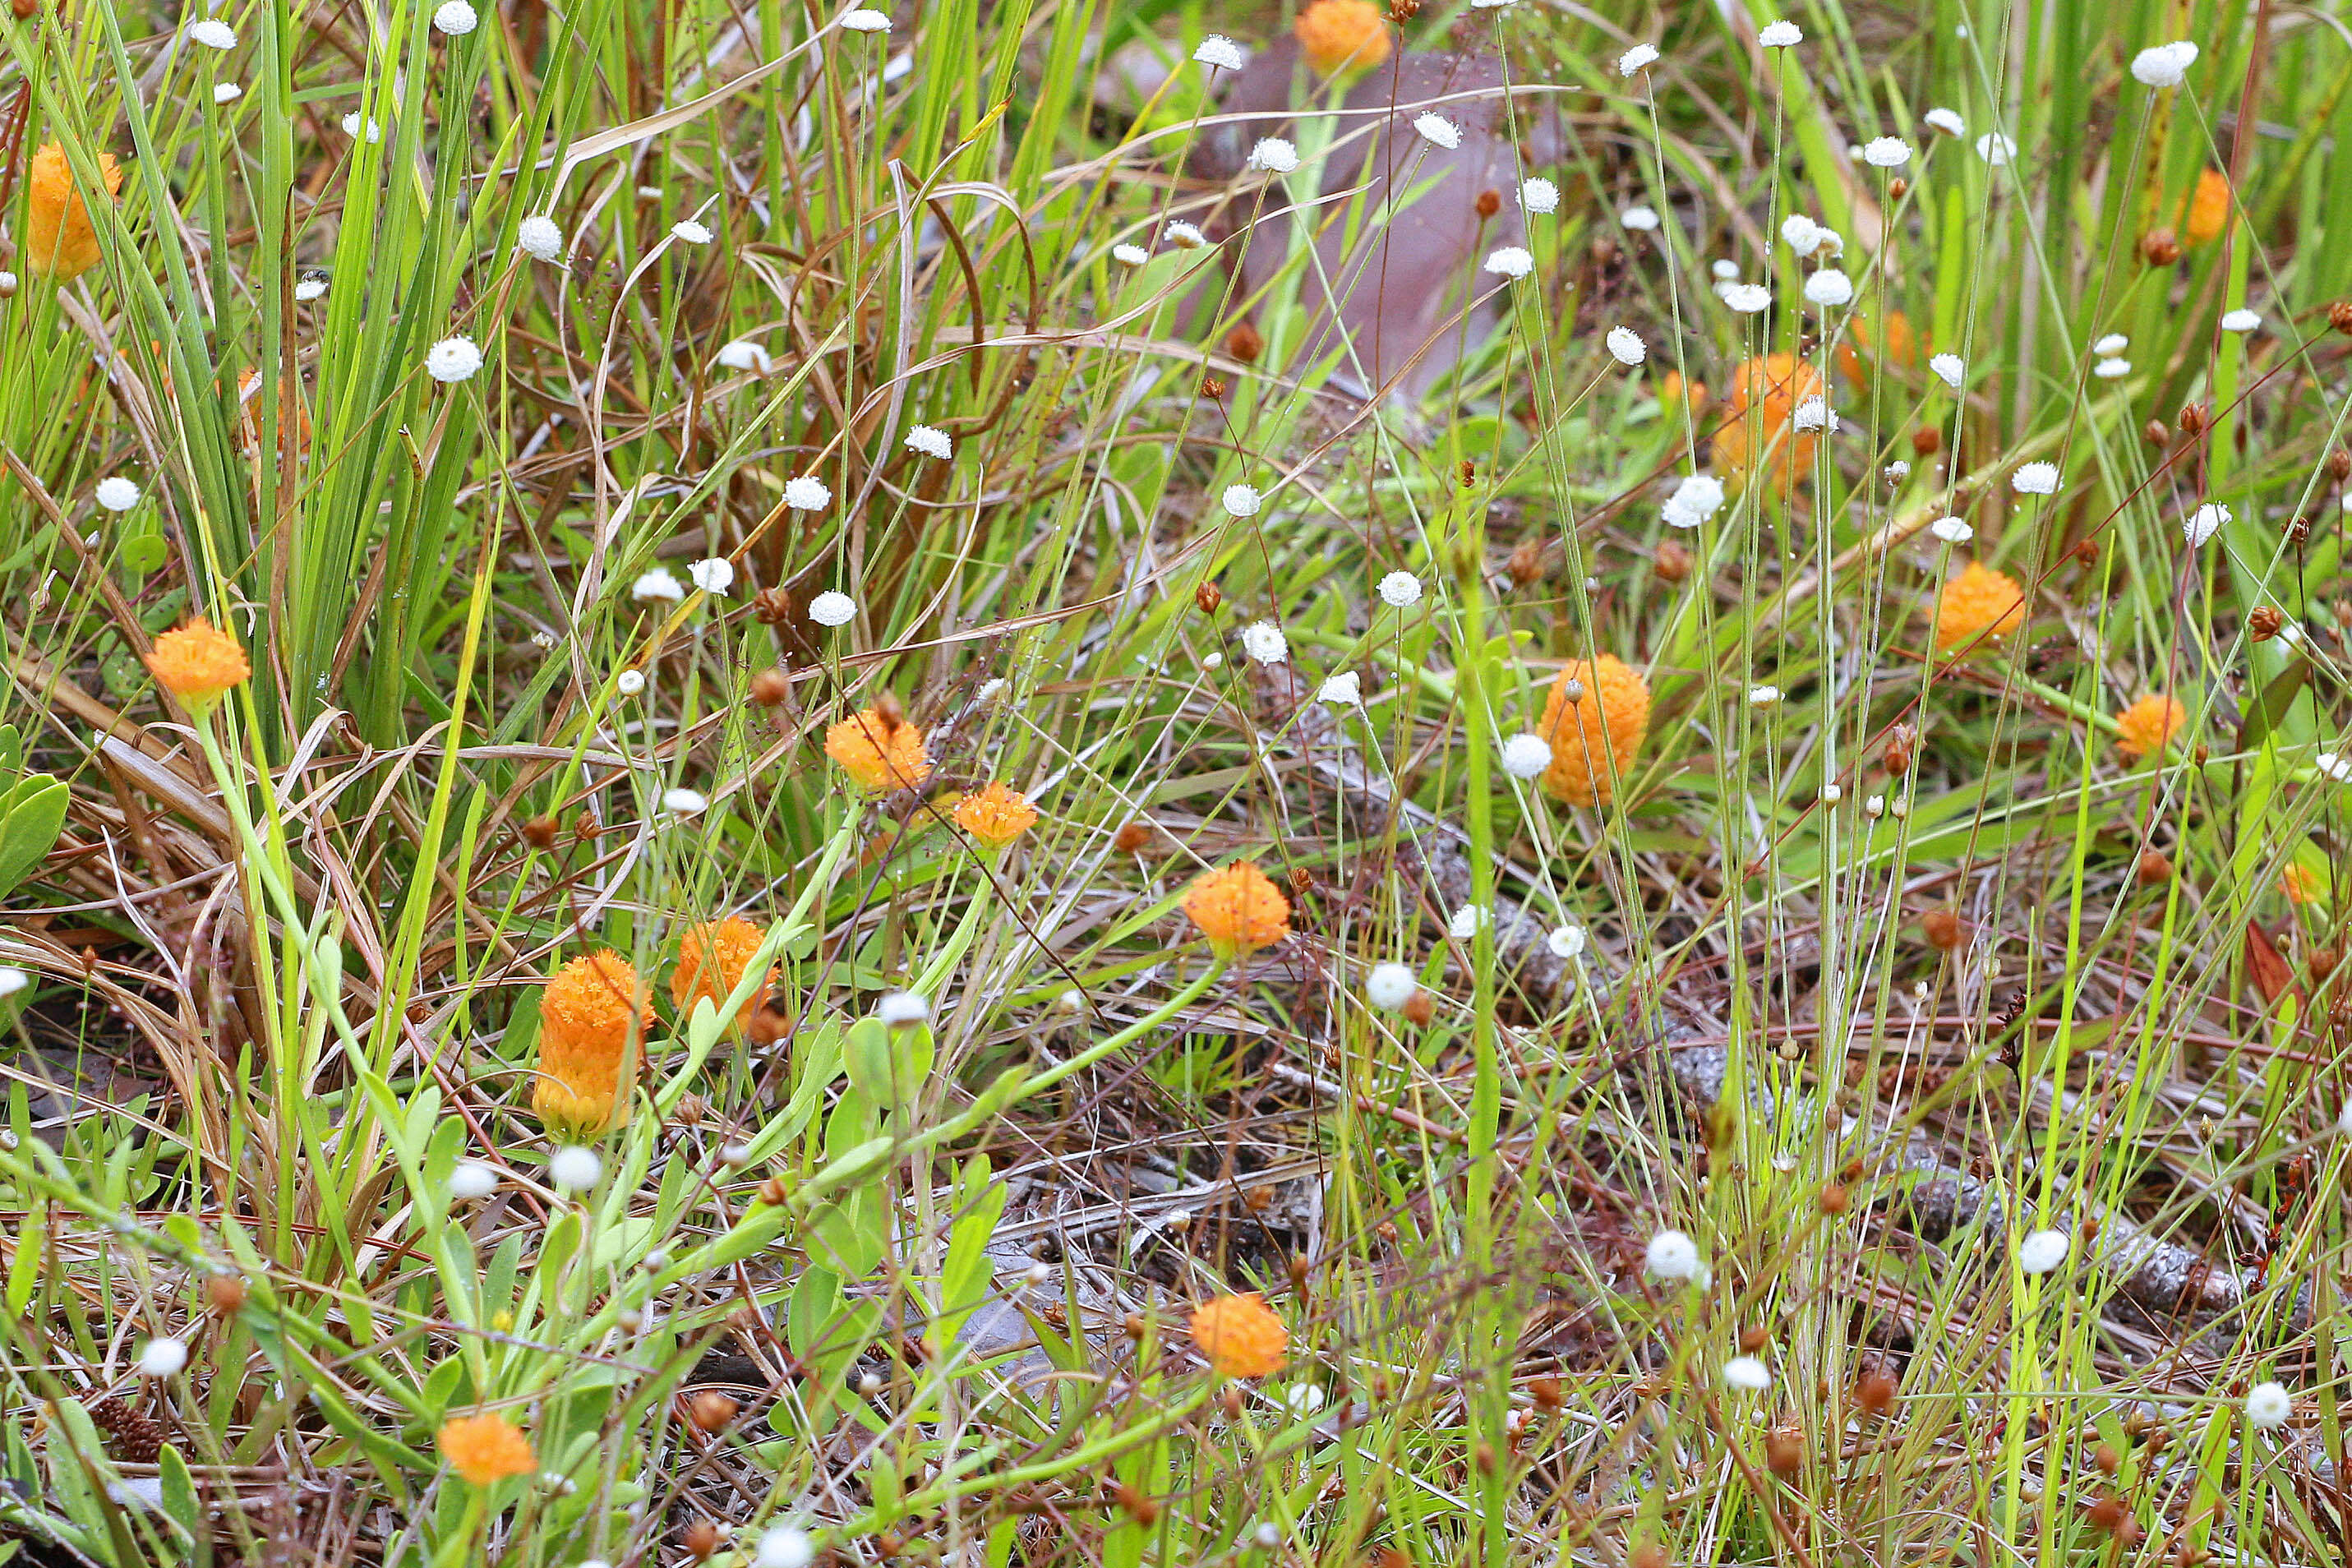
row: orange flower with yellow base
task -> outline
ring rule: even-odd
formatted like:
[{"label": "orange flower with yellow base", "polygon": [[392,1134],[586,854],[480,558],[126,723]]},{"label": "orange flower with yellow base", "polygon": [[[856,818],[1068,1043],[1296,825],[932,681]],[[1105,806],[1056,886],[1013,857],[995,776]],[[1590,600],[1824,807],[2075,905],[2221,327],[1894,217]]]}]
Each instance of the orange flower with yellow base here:
[{"label": "orange flower with yellow base", "polygon": [[1280,1370],[1286,1360],[1287,1332],[1280,1320],[1265,1303],[1260,1294],[1253,1291],[1218,1297],[1200,1306],[1192,1315],[1189,1326],[1191,1336],[1217,1374],[1223,1378],[1251,1378],[1269,1375]]},{"label": "orange flower with yellow base", "polygon": [[1541,779],[1549,794],[1572,805],[1590,807],[1609,805],[1619,776],[1632,764],[1646,737],[1651,699],[1644,678],[1612,655],[1603,654],[1594,660],[1574,660],[1564,667],[1551,686],[1538,731],[1553,753]]},{"label": "orange flower with yellow base", "polygon": [[1288,935],[1289,902],[1255,863],[1241,862],[1203,873],[1192,882],[1181,902],[1186,915],[1209,941],[1217,956],[1229,962],[1285,940]]},{"label": "orange flower with yellow base", "polygon": [[622,954],[605,949],[572,961],[546,984],[541,998],[538,1074],[532,1088],[532,1107],[552,1136],[566,1142],[593,1141],[625,1121],[628,1116],[645,1016],[636,973]]},{"label": "orange flower with yellow base", "polygon": [[[64,283],[97,267],[102,258],[91,214],[60,144],[52,142],[37,149],[26,168],[26,231],[21,256],[28,271]],[[111,154],[100,153],[97,160],[98,174],[110,200],[119,194],[123,174]]]},{"label": "orange flower with yellow base", "polygon": [[[671,994],[681,1017],[688,1016],[697,1001],[708,997],[715,1008],[721,1006],[744,978],[765,938],[760,927],[737,915],[719,921],[686,926],[679,933],[677,963],[671,979]],[[757,988],[737,1009],[736,1024],[743,1026],[764,997]]]}]

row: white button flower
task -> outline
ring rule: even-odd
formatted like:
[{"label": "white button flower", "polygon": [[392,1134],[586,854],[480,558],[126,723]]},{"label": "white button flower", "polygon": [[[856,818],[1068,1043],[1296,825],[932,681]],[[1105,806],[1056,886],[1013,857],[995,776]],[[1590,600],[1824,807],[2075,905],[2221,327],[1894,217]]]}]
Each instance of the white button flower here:
[{"label": "white button flower", "polygon": [[877,9],[861,7],[850,11],[842,17],[840,25],[845,30],[868,33],[881,33],[890,31],[891,22],[887,14]]},{"label": "white button flower", "polygon": [[2219,325],[2222,331],[2237,333],[2251,333],[2260,329],[2263,323],[2262,316],[2251,310],[2241,308],[2227,312],[2220,320]]},{"label": "white button flower", "polygon": [[705,225],[693,219],[682,219],[671,226],[671,233],[681,242],[698,246],[709,244],[714,237],[712,230]]},{"label": "white button flower", "polygon": [[1504,770],[1509,776],[1519,779],[1529,779],[1540,775],[1550,765],[1553,756],[1552,747],[1541,737],[1528,732],[1509,737],[1501,747],[1501,760]]},{"label": "white button flower", "polygon": [[1763,284],[1727,284],[1723,289],[1721,297],[1727,307],[1737,313],[1747,314],[1759,313],[1769,308],[1772,299],[1769,289]]},{"label": "white button flower", "polygon": [[952,458],[953,440],[947,432],[927,425],[919,424],[908,430],[904,438],[904,444],[908,448],[937,459],[947,460]]},{"label": "white button flower", "polygon": [[1839,268],[1824,268],[1812,274],[1806,281],[1803,291],[1806,300],[1819,308],[1829,309],[1843,306],[1852,301],[1854,290],[1849,276]]},{"label": "white button flower", "polygon": [[602,1177],[604,1162],[593,1151],[575,1146],[567,1146],[559,1149],[550,1157],[547,1169],[551,1183],[561,1191],[576,1192],[593,1188]]},{"label": "white button flower", "polygon": [[856,604],[848,595],[836,591],[825,591],[818,595],[809,603],[808,611],[811,619],[821,626],[836,628],[856,617]]},{"label": "white button flower", "polygon": [[789,479],[784,486],[783,499],[788,507],[799,510],[819,510],[828,506],[833,497],[829,488],[816,476],[803,475]]},{"label": "white button flower", "polygon": [[1792,47],[1802,41],[1803,35],[1801,28],[1791,21],[1779,20],[1766,26],[1758,32],[1758,43],[1765,48],[1783,48]]},{"label": "white button flower", "polygon": [[679,816],[698,815],[708,809],[709,804],[707,796],[700,792],[682,787],[674,787],[664,791],[660,800],[663,809]]},{"label": "white button flower", "polygon": [[467,380],[479,372],[484,362],[480,349],[468,338],[458,336],[439,341],[432,345],[426,353],[425,367],[432,378],[446,384],[452,384]]},{"label": "white button flower", "polygon": [[461,37],[471,34],[478,25],[478,16],[474,7],[465,0],[447,0],[434,12],[433,26],[446,37]]},{"label": "white button flower", "polygon": [[1514,279],[1527,277],[1533,268],[1533,256],[1526,248],[1516,247],[1503,247],[1496,249],[1485,258],[1484,271]]},{"label": "white button flower", "polygon": [[565,240],[562,228],[549,216],[533,214],[519,221],[516,237],[516,248],[542,263],[557,261],[565,252]]},{"label": "white button flower", "polygon": [[1948,108],[1938,107],[1929,110],[1923,117],[1923,122],[1930,128],[1948,136],[1958,138],[1965,135],[1966,128],[1965,121],[1958,112]]},{"label": "white button flower", "polygon": [[141,1348],[137,1359],[137,1368],[141,1374],[151,1379],[163,1379],[175,1375],[184,1369],[188,1361],[188,1350],[184,1342],[175,1338],[159,1337],[149,1341]]},{"label": "white button flower", "polygon": [[2248,1424],[2258,1429],[2273,1429],[2285,1425],[2293,1414],[2292,1397],[2282,1384],[2273,1381],[2267,1381],[2254,1386],[2249,1391],[2243,1405]]},{"label": "white button flower", "polygon": [[1633,47],[1620,56],[1617,63],[1621,77],[1629,79],[1646,68],[1660,58],[1660,51],[1654,46],[1646,43]]},{"label": "white button flower", "polygon": [[1870,166],[1887,169],[1903,167],[1912,156],[1912,149],[1898,137],[1882,136],[1872,141],[1864,147],[1863,159]]},{"label": "white button flower", "polygon": [[1929,531],[1934,536],[1948,544],[1958,545],[1969,542],[1973,538],[1973,529],[1963,520],[1956,516],[1946,516],[1930,524]]},{"label": "white button flower", "polygon": [[1174,247],[1189,249],[1204,247],[1209,243],[1202,230],[1196,225],[1177,219],[1169,223],[1163,232],[1164,241]]},{"label": "white button flower", "polygon": [[1559,187],[1551,181],[1541,177],[1532,177],[1521,182],[1518,190],[1520,204],[1524,211],[1532,214],[1549,214],[1557,210],[1559,200]]},{"label": "white button flower", "polygon": [[2193,548],[2204,546],[2225,525],[2232,521],[2232,513],[2227,506],[2220,503],[2207,502],[2200,506],[2184,521],[2183,529],[2187,542]]},{"label": "white button flower", "polygon": [[730,561],[719,557],[711,557],[694,563],[688,569],[689,577],[696,588],[704,593],[715,596],[723,596],[729,592],[735,575],[735,568]]},{"label": "white button flower", "polygon": [[1620,224],[1629,230],[1646,233],[1657,230],[1661,225],[1660,215],[1653,208],[1643,204],[1626,207],[1619,216]]},{"label": "white button flower", "polygon": [[1792,214],[1782,221],[1780,231],[1782,239],[1801,257],[1810,257],[1819,246],[1824,230],[1811,217],[1802,214]]},{"label": "white button flower", "polygon": [[216,18],[208,17],[191,24],[186,30],[186,36],[193,42],[220,51],[233,50],[237,45],[237,35],[230,26]]},{"label": "white button flower", "polygon": [[1343,671],[1328,676],[1318,689],[1317,700],[1327,705],[1338,707],[1361,707],[1360,678],[1355,671]]},{"label": "white button flower", "polygon": [[1709,475],[1694,474],[1683,477],[1663,509],[1663,518],[1670,526],[1685,529],[1696,528],[1721,509],[1726,500],[1726,489],[1720,479]]},{"label": "white button flower", "polygon": [[1959,356],[1947,353],[1932,355],[1928,362],[1929,370],[1949,387],[1956,390],[1961,387],[1965,375],[1965,364]]},{"label": "white button flower", "polygon": [[1208,68],[1239,71],[1247,64],[1247,58],[1241,47],[1233,39],[1222,35],[1210,35],[1197,47],[1192,55],[1193,61]]},{"label": "white button flower", "polygon": [[1150,253],[1141,247],[1131,243],[1122,243],[1113,247],[1110,253],[1113,259],[1124,265],[1131,267],[1140,267],[1150,260]]},{"label": "white button flower", "polygon": [[1744,1392],[1759,1393],[1769,1389],[1772,1380],[1770,1370],[1762,1360],[1750,1354],[1733,1357],[1723,1364],[1722,1373],[1725,1383],[1733,1389]]},{"label": "white button flower", "polygon": [[2064,1263],[2071,1250],[2071,1240],[2065,1233],[2055,1229],[2042,1229],[2028,1235],[2019,1246],[2018,1260],[2021,1269],[2028,1275],[2044,1275],[2053,1272]]},{"label": "white button flower", "polygon": [[1434,112],[1426,112],[1414,119],[1413,127],[1416,133],[1430,143],[1446,150],[1457,150],[1461,145],[1462,131],[1459,125]]},{"label": "white button flower", "polygon": [[1270,137],[1262,139],[1254,145],[1247,163],[1250,169],[1285,174],[1299,167],[1299,156],[1296,145],[1286,139]]},{"label": "white button flower", "polygon": [[2035,461],[2021,465],[2012,475],[2012,487],[2018,493],[2046,496],[2054,494],[2059,488],[2060,473],[2055,464],[2045,461]]},{"label": "white button flower", "polygon": [[1423,595],[1423,587],[1420,580],[1412,574],[1398,571],[1386,574],[1377,584],[1377,592],[1383,602],[1392,607],[1407,607],[1418,602]]},{"label": "white button flower", "polygon": [[1547,949],[1554,955],[1565,961],[1572,961],[1580,955],[1587,944],[1587,933],[1583,928],[1571,924],[1563,924],[1549,933],[1546,939]]},{"label": "white button flower", "polygon": [[1391,1011],[1402,1007],[1418,989],[1417,980],[1412,970],[1401,963],[1383,963],[1373,967],[1365,977],[1365,996],[1376,1006]]},{"label": "white button flower", "polygon": [[1286,637],[1280,628],[1269,622],[1261,620],[1245,626],[1241,635],[1243,651],[1254,663],[1275,665],[1286,662],[1288,650]]},{"label": "white button flower", "polygon": [[1704,1267],[1696,1243],[1687,1234],[1676,1229],[1664,1229],[1653,1235],[1645,1248],[1645,1269],[1650,1276],[1662,1280],[1679,1281],[1691,1279],[1698,1276]]},{"label": "white button flower", "polygon": [[1226,487],[1222,495],[1221,501],[1225,512],[1236,517],[1249,517],[1256,514],[1262,508],[1263,497],[1255,488],[1244,483],[1236,483]]},{"label": "white button flower", "polygon": [[1995,132],[1984,134],[1976,141],[1976,150],[1980,158],[1990,166],[2000,167],[2008,165],[2017,152],[2017,142],[2005,133]]},{"label": "white button flower", "polygon": [[752,341],[738,339],[723,344],[715,355],[716,363],[723,368],[738,372],[763,375],[770,374],[772,368],[772,358],[761,344]]},{"label": "white button flower", "polygon": [[1646,358],[1646,348],[1642,339],[1631,330],[1621,325],[1612,328],[1606,336],[1606,344],[1611,354],[1622,365],[1632,367],[1641,365]]},{"label": "white button flower", "polygon": [[100,481],[95,488],[95,497],[100,506],[111,512],[127,512],[137,505],[142,496],[141,488],[131,479],[118,476],[111,476]]},{"label": "white button flower", "polygon": [[2143,49],[2134,57],[2129,68],[2134,79],[2148,87],[2161,89],[2179,87],[2200,53],[2197,45],[2183,40]]},{"label": "white button flower", "polygon": [[684,590],[677,579],[667,568],[656,567],[643,574],[633,582],[631,591],[633,598],[641,603],[677,602],[682,600]]}]

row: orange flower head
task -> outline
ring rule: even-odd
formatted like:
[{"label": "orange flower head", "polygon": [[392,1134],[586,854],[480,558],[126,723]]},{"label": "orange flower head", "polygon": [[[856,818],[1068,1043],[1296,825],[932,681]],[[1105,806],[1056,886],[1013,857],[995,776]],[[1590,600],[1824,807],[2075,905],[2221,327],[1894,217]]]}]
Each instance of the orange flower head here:
[{"label": "orange flower head", "polygon": [[1661,385],[1659,396],[1662,408],[1671,415],[1679,416],[1685,413],[1695,420],[1704,413],[1708,404],[1708,389],[1704,382],[1687,381],[1679,370],[1669,370]]},{"label": "orange flower head", "polygon": [[2307,866],[2289,864],[2281,870],[2279,880],[2280,890],[2295,905],[2307,906],[2320,903],[2326,900],[2326,887],[2320,876]]},{"label": "orange flower head", "polygon": [[1987,633],[1996,639],[2021,628],[2026,616],[2023,589],[2009,575],[1972,561],[1961,573],[1948,581],[1937,600],[1933,637],[1936,648],[1944,653],[1969,644]]},{"label": "orange flower head", "polygon": [[1605,654],[1593,661],[1573,660],[1563,668],[1550,689],[1538,732],[1551,748],[1552,759],[1542,776],[1544,786],[1554,796],[1572,805],[1591,807],[1610,805],[1618,777],[1631,765],[1645,739],[1650,710],[1650,692],[1643,677],[1613,656]]},{"label": "orange flower head", "polygon": [[546,984],[541,995],[538,1075],[532,1091],[532,1107],[552,1135],[571,1142],[598,1138],[627,1119],[645,1012],[635,969],[621,954],[605,949],[571,962]]},{"label": "orange flower head", "polygon": [[443,1460],[470,1485],[486,1489],[507,1478],[533,1474],[539,1467],[531,1445],[524,1434],[498,1415],[484,1414],[453,1418],[444,1423],[437,1434],[437,1446]]},{"label": "orange flower head", "polygon": [[[29,270],[64,283],[97,267],[102,258],[90,213],[74,181],[71,168],[59,144],[52,142],[37,148],[27,166],[26,229],[22,255]],[[122,175],[111,153],[99,154],[98,168],[110,200],[120,192]]]},{"label": "orange flower head", "polygon": [[1208,940],[1218,957],[1230,961],[1285,940],[1288,935],[1289,901],[1254,862],[1239,862],[1201,874],[1191,883],[1181,902],[1185,914]]},{"label": "orange flower head", "polygon": [[1745,362],[1738,367],[1714,439],[1716,464],[1734,489],[1742,489],[1760,470],[1779,487],[1787,489],[1811,467],[1817,432],[1791,429],[1795,407],[1811,398],[1826,395],[1826,382],[1812,365],[1788,353],[1779,353]]},{"label": "orange flower head", "polygon": [[1901,310],[1887,311],[1883,329],[1874,312],[1857,311],[1850,321],[1835,349],[1834,360],[1841,374],[1858,385],[1866,384],[1873,371],[1882,363],[1907,371],[1918,363],[1919,341],[1906,316]]},{"label": "orange flower head", "polygon": [[158,636],[145,660],[157,682],[194,715],[208,713],[226,693],[250,678],[250,663],[233,636],[198,616],[184,626]]},{"label": "orange flower head", "polygon": [[2117,715],[2116,750],[2128,760],[2162,752],[2188,719],[2184,706],[2168,694],[2148,694],[2138,699]]},{"label": "orange flower head", "polygon": [[878,708],[868,708],[829,728],[824,751],[859,787],[872,795],[920,786],[932,772],[921,729],[903,719],[886,714]]},{"label": "orange flower head", "polygon": [[2226,228],[2232,210],[2231,190],[2226,176],[2217,170],[2209,167],[2200,171],[2191,196],[2183,231],[2186,244],[2199,247],[2217,239]]},{"label": "orange flower head", "polygon": [[[765,935],[759,926],[737,915],[720,921],[687,926],[679,932],[677,963],[671,980],[671,994],[681,1017],[688,1016],[697,1001],[706,996],[719,1009],[748,973]],[[744,1026],[764,997],[765,986],[755,990],[739,1007],[735,1023]]]},{"label": "orange flower head", "polygon": [[952,819],[967,836],[989,849],[1000,849],[1011,844],[1038,820],[1038,813],[1024,795],[1002,782],[992,782],[979,791],[962,795],[952,807]]},{"label": "orange flower head", "polygon": [[1293,29],[1309,66],[1318,75],[1328,76],[1342,70],[1363,71],[1385,62],[1392,47],[1381,8],[1370,0],[1314,0],[1297,17]]},{"label": "orange flower head", "polygon": [[1284,1324],[1255,1291],[1220,1296],[1194,1310],[1190,1321],[1190,1335],[1221,1378],[1263,1377],[1279,1371],[1286,1360],[1287,1336]]}]

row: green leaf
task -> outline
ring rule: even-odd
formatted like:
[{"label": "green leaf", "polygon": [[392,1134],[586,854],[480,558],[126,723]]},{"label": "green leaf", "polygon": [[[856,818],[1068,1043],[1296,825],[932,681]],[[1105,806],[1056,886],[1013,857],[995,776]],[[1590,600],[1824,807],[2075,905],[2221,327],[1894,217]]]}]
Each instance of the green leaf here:
[{"label": "green leaf", "polygon": [[0,797],[0,897],[14,889],[50,852],[62,828],[69,793],[67,785],[47,774],[33,774],[21,778]]}]

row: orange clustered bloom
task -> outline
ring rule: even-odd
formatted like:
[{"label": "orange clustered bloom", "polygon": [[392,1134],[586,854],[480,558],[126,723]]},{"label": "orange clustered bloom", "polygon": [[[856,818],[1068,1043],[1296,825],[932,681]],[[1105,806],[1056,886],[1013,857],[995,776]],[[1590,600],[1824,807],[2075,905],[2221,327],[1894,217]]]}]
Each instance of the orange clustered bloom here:
[{"label": "orange clustered bloom", "polygon": [[992,782],[980,791],[965,795],[955,803],[951,814],[956,825],[968,836],[989,848],[999,849],[1010,845],[1038,820],[1038,813],[1024,795],[1003,782]]},{"label": "orange clustered bloom", "polygon": [[1289,903],[1283,894],[1254,862],[1241,862],[1201,874],[1191,883],[1181,902],[1185,914],[1208,939],[1217,956],[1229,961],[1285,940],[1288,934]]},{"label": "orange clustered bloom", "polygon": [[1689,417],[1696,418],[1704,413],[1708,404],[1708,389],[1704,382],[1687,381],[1679,370],[1668,370],[1661,385],[1659,397],[1662,408],[1670,413],[1687,411]]},{"label": "orange clustered bloom", "polygon": [[2191,246],[2204,245],[2219,237],[2227,226],[2231,212],[2231,189],[2226,177],[2219,171],[2208,167],[2200,171],[2193,191],[2183,229],[2185,241]]},{"label": "orange clustered bloom", "polygon": [[1285,1326],[1256,1291],[1215,1297],[1194,1310],[1190,1320],[1190,1334],[1219,1376],[1227,1378],[1261,1377],[1278,1372],[1286,1360],[1287,1334]]},{"label": "orange clustered bloom", "polygon": [[2183,705],[2168,694],[2148,694],[2138,699],[2117,715],[2116,750],[2129,760],[2161,752],[2188,719]]},{"label": "orange clustered bloom", "polygon": [[197,616],[183,626],[159,635],[146,658],[147,666],[160,685],[195,715],[208,712],[228,691],[250,678],[250,664],[233,635]]},{"label": "orange clustered bloom", "polygon": [[2291,901],[2297,905],[2310,905],[2322,902],[2325,899],[2325,889],[2320,877],[2308,867],[2290,864],[2282,869],[2279,880],[2280,889]]},{"label": "orange clustered bloom", "polygon": [[[64,282],[96,268],[101,258],[91,216],[59,143],[51,142],[37,148],[27,167],[27,221],[23,253],[28,270]],[[119,193],[123,175],[111,153],[100,153],[98,168],[110,199]]]},{"label": "orange clustered bloom", "polygon": [[1390,55],[1391,45],[1381,8],[1370,0],[1315,0],[1297,16],[1293,29],[1309,65],[1318,74],[1328,75],[1340,70],[1366,70],[1383,63]]},{"label": "orange clustered bloom", "polygon": [[2025,614],[2024,593],[2017,582],[2004,574],[1971,561],[1958,575],[1948,581],[1937,600],[1933,637],[1937,651],[1948,652],[1972,642],[1988,632],[1995,639],[2015,631],[2023,624]]},{"label": "orange clustered bloom", "polygon": [[1834,361],[1842,374],[1857,384],[1866,383],[1873,369],[1883,363],[1907,371],[1918,363],[1919,342],[1912,326],[1902,310],[1888,310],[1883,328],[1874,314],[1858,311],[1849,321],[1834,351]]},{"label": "orange clustered bloom", "polygon": [[573,1141],[598,1137],[627,1119],[635,1061],[645,1016],[634,968],[619,952],[604,950],[571,961],[548,982],[541,994],[538,1077],[533,1085],[532,1107],[552,1134]]},{"label": "orange clustered bloom", "polygon": [[1716,464],[1734,489],[1743,488],[1760,467],[1784,490],[1811,467],[1817,432],[1792,430],[1793,413],[1800,403],[1826,394],[1825,382],[1817,369],[1790,353],[1779,353],[1744,362],[1737,368],[1719,426],[1713,435]]},{"label": "orange clustered bloom", "polygon": [[[758,926],[738,915],[717,921],[688,925],[679,931],[677,964],[671,978],[671,994],[682,1018],[689,1014],[698,1000],[706,997],[719,1009],[747,973],[765,934]],[[757,990],[739,1006],[735,1022],[743,1026],[762,999],[762,991]]]},{"label": "orange clustered bloom", "polygon": [[539,1467],[529,1438],[502,1417],[490,1414],[452,1418],[440,1426],[436,1441],[443,1459],[464,1479],[476,1487],[488,1488],[505,1478],[532,1474]]},{"label": "orange clustered bloom", "polygon": [[868,708],[828,728],[824,751],[861,789],[876,794],[919,786],[929,778],[931,769],[921,729],[908,721],[885,713],[878,708]]},{"label": "orange clustered bloom", "polygon": [[[1602,654],[1596,661],[1574,660],[1564,666],[1549,690],[1538,732],[1551,748],[1552,759],[1542,776],[1543,786],[1557,798],[1577,806],[1606,806],[1612,800],[1618,776],[1631,764],[1645,739],[1650,710],[1650,692],[1644,678],[1612,655]],[[1568,694],[1571,681],[1582,689],[1572,701]]]}]

